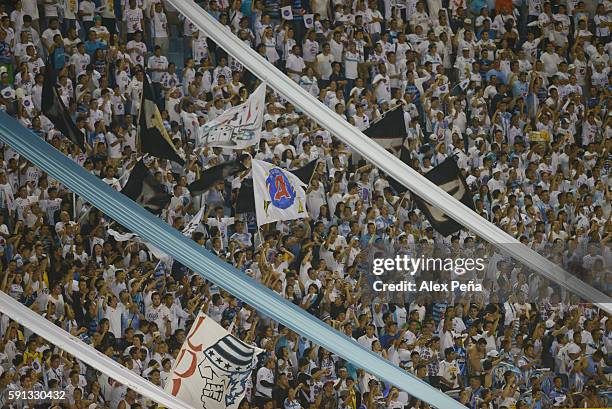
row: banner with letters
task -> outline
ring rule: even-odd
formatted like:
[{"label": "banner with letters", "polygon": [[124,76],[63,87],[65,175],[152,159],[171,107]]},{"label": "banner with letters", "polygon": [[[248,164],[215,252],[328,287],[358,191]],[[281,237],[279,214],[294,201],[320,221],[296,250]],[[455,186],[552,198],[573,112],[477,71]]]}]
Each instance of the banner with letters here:
[{"label": "banner with letters", "polygon": [[201,142],[204,146],[225,148],[230,149],[242,149],[259,143],[265,110],[266,83],[262,83],[249,97],[247,101],[242,104],[230,108],[214,119],[201,127]]}]

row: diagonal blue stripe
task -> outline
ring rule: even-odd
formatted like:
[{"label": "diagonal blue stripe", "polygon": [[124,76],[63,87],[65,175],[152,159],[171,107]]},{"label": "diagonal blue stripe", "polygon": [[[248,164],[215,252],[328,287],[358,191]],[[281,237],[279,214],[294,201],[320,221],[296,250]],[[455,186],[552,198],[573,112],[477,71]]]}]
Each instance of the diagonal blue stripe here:
[{"label": "diagonal blue stripe", "polygon": [[440,409],[466,409],[459,402],[361,346],[353,340],[338,332],[297,306],[280,297],[271,290],[243,274],[184,236],[176,230],[103,182],[24,127],[3,111],[0,115],[0,139],[36,165],[120,223],[202,276],[220,286],[266,315],[377,377]]}]

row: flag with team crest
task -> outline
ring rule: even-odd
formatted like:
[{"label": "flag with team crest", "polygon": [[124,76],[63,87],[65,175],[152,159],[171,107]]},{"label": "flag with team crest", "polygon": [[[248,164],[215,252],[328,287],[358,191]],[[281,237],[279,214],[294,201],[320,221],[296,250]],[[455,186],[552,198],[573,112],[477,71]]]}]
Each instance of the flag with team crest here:
[{"label": "flag with team crest", "polygon": [[304,24],[306,28],[312,28],[314,25],[314,14],[304,14],[303,16],[304,20]]},{"label": "flag with team crest", "polygon": [[253,187],[256,213],[258,226],[278,221],[290,220],[307,217],[306,202],[305,183],[292,173],[268,162],[252,159],[252,165]]},{"label": "flag with team crest", "polygon": [[266,83],[262,83],[250,96],[246,102],[231,108],[225,111],[219,116],[204,125],[200,128],[201,135],[201,142],[204,146],[215,147],[219,147],[231,149],[242,149],[259,143],[260,140],[265,108]]},{"label": "flag with team crest", "polygon": [[293,20],[293,14],[292,7],[290,4],[289,6],[281,7],[281,14],[283,19],[286,20]]},{"label": "flag with team crest", "polygon": [[209,409],[237,409],[244,396],[256,356],[264,351],[254,346],[248,345],[232,335],[210,317],[200,312],[192,326],[186,339],[178,354],[168,380],[165,386],[165,390],[194,408]]}]

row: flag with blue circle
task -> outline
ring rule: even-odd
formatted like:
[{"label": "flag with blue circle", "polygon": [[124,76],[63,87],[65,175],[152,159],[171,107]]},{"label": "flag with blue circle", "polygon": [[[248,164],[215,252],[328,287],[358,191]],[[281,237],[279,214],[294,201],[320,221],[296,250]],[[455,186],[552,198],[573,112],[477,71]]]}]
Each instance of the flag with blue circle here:
[{"label": "flag with blue circle", "polygon": [[258,226],[263,225],[277,221],[290,220],[307,217],[305,184],[296,176],[287,170],[270,163],[253,159],[252,166],[253,182],[255,205]]},{"label": "flag with blue circle", "polygon": [[281,7],[281,11],[282,17],[284,20],[293,20],[293,14],[292,7],[290,4],[289,6]]},{"label": "flag with blue circle", "polygon": [[312,28],[314,25],[314,14],[305,14],[303,16],[305,28]]}]

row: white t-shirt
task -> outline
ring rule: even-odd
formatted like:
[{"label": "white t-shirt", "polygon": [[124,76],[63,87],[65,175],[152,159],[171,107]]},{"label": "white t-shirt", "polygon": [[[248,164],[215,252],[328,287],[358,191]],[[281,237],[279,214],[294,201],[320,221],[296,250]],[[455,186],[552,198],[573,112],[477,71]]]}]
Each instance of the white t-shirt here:
[{"label": "white t-shirt", "polygon": [[317,69],[321,76],[321,79],[325,80],[329,80],[330,76],[332,73],[332,68],[331,63],[335,60],[331,53],[327,55],[321,53],[316,56],[317,65]]},{"label": "white t-shirt", "polygon": [[[149,58],[148,65],[148,69],[160,69],[167,70],[168,66],[168,61],[166,57],[162,55],[158,57],[154,55]],[[151,78],[152,82],[157,82],[157,83],[161,82],[162,77],[165,72],[155,71],[151,71]]]},{"label": "white t-shirt", "polygon": [[83,22],[92,22],[93,20],[95,9],[95,5],[92,1],[88,0],[82,0],[79,5],[79,11],[80,11],[85,14],[87,14],[82,17]]},{"label": "white t-shirt", "polygon": [[136,51],[130,51],[129,55],[133,63],[144,66],[144,55],[146,54],[147,50],[146,44],[142,41],[138,42],[134,40],[130,40],[126,46],[127,50],[136,49]]},{"label": "white t-shirt", "polygon": [[[458,380],[459,376],[459,367],[455,361],[449,362],[444,360],[439,363],[439,371],[438,375],[449,381],[453,383],[452,387],[453,389],[458,388],[459,384]],[[452,378],[454,374],[454,379]]]},{"label": "white t-shirt", "polygon": [[[286,63],[286,68],[293,71],[297,71],[301,72],[306,68],[303,58],[300,57],[292,53],[290,53],[287,58]],[[299,82],[300,78],[300,74],[290,73],[289,77],[293,79],[294,81]]]},{"label": "white t-shirt", "polygon": [[116,338],[120,338],[122,335],[122,325],[121,325],[123,309],[119,303],[116,308],[109,306],[106,307],[105,318],[109,320],[109,330]]},{"label": "white t-shirt", "polygon": [[376,84],[375,93],[378,101],[386,100],[387,101],[391,100],[390,79],[388,75],[377,74],[371,83]]},{"label": "white t-shirt", "polygon": [[344,54],[345,76],[348,79],[355,79],[358,77],[358,73],[359,53],[357,52],[353,53],[347,50]]},{"label": "white t-shirt", "polygon": [[109,157],[113,159],[117,159],[121,158],[121,156],[122,144],[120,143],[114,146],[112,145],[119,140],[117,136],[113,133],[111,132],[107,132],[106,137],[106,143],[108,147],[108,153]]},{"label": "white t-shirt", "polygon": [[142,31],[142,27],[141,23],[143,18],[143,14],[141,8],[130,9],[132,8],[127,8],[124,13],[124,19],[127,24],[127,32],[131,34],[137,31]]},{"label": "white t-shirt", "polygon": [[258,370],[257,374],[256,393],[259,396],[272,397],[272,388],[264,386],[260,382],[265,381],[270,383],[274,383],[274,374],[271,370],[264,366]]},{"label": "white t-shirt", "polygon": [[154,38],[168,38],[167,25],[167,18],[166,14],[162,12],[158,13],[154,11],[153,19],[153,34],[152,32]]}]

